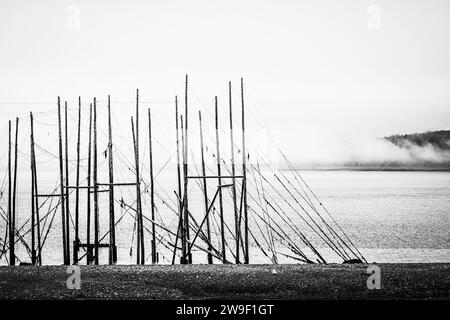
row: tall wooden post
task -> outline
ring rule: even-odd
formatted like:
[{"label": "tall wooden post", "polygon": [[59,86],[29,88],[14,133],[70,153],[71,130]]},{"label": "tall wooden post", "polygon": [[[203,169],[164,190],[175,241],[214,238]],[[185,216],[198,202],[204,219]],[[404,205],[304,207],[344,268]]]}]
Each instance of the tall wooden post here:
[{"label": "tall wooden post", "polygon": [[[16,218],[17,214],[16,210],[17,186],[17,170],[18,162],[17,164],[18,156],[18,137],[19,123],[19,119],[20,118],[16,117],[15,137],[14,154],[14,167],[13,188],[12,209],[12,217],[13,235],[15,231],[16,222]],[[13,250],[14,256],[15,258],[15,250]],[[15,260],[13,264],[14,266],[15,262]]]},{"label": "tall wooden post", "polygon": [[[189,263],[188,254],[188,249],[189,245],[187,241],[186,230],[185,211],[186,193],[185,195],[183,190],[182,204],[183,224],[181,228],[182,232],[182,251],[183,249],[181,263],[183,264],[187,264]],[[185,157],[185,135],[184,126],[183,115],[180,115],[181,136],[182,144],[182,150],[183,172],[183,183],[185,186],[185,173],[184,169]],[[187,228],[189,228],[189,225],[187,225]]]},{"label": "tall wooden post", "polygon": [[35,238],[35,200],[36,196],[35,189],[34,173],[33,150],[33,119],[31,111],[30,114],[31,131],[30,136],[30,156],[31,178],[31,264],[36,265],[36,260]]},{"label": "tall wooden post", "polygon": [[91,240],[90,242],[91,236],[91,179],[91,175],[92,167],[91,169],[92,149],[92,107],[93,109],[92,103],[90,103],[89,124],[89,130],[88,153],[88,163],[87,184],[88,188],[87,189],[87,232],[86,239],[87,249],[86,262],[88,265],[92,263],[92,255]]},{"label": "tall wooden post", "polygon": [[[136,233],[136,264],[140,265],[141,257],[140,259],[141,253],[141,242],[140,238],[141,234],[139,209],[139,205],[138,200],[140,191],[137,187],[138,183],[136,183],[136,226],[137,224]],[[133,144],[133,149],[135,161],[135,168],[136,166],[136,138],[134,126],[134,120],[132,116],[131,119],[132,130]]]},{"label": "tall wooden post", "polygon": [[199,109],[199,116],[200,134],[201,156],[201,160],[203,180],[203,184],[204,202],[206,220],[207,232],[208,244],[209,242],[208,249],[207,258],[208,264],[212,264],[213,260],[211,250],[212,250],[211,245],[211,236],[209,216],[208,212],[209,206],[207,187],[206,172],[204,156],[204,149],[203,132],[201,112]]},{"label": "tall wooden post", "polygon": [[31,263],[36,266],[36,260],[35,239],[35,193],[34,186],[35,188],[34,177],[34,170],[33,159],[32,152],[33,154],[32,145],[32,140],[30,136],[30,156],[31,178]]},{"label": "tall wooden post", "polygon": [[109,136],[108,151],[109,159],[109,184],[110,182],[109,191],[109,206],[110,218],[109,246],[109,264],[115,264],[117,261],[117,255],[115,241],[115,222],[114,199],[114,179],[113,156],[112,128],[111,116],[110,95],[108,95],[108,130]]},{"label": "tall wooden post", "polygon": [[80,240],[79,239],[79,195],[80,173],[80,157],[81,123],[81,98],[79,95],[78,102],[78,122],[77,145],[77,160],[76,173],[75,208],[75,236],[73,250],[73,263],[76,264],[78,263],[78,252]]},{"label": "tall wooden post", "polygon": [[33,214],[35,217],[35,223],[32,222],[33,227],[36,223],[37,245],[37,264],[42,265],[41,248],[40,222],[39,205],[38,189],[37,180],[37,169],[35,152],[34,129],[34,120],[32,112],[30,112],[31,133],[30,137],[31,145],[31,150],[32,172],[32,183],[34,183],[34,187],[32,189],[34,192],[34,198],[31,199],[34,204],[34,209]]},{"label": "tall wooden post", "polygon": [[94,115],[93,129],[94,133],[93,150],[93,175],[94,197],[94,261],[95,265],[99,265],[99,214],[98,191],[98,161],[97,138],[97,117],[96,98],[94,97],[93,109]]},{"label": "tall wooden post", "polygon": [[155,214],[154,191],[154,182],[153,167],[152,136],[151,113],[150,109],[148,109],[149,132],[149,146],[150,176],[151,198],[151,205],[152,227],[152,263],[157,263],[156,238],[155,222]]},{"label": "tall wooden post", "polygon": [[137,142],[136,137],[137,137],[134,124],[133,117],[131,117],[132,130],[133,138],[135,159],[136,181],[136,200],[137,208],[136,207],[137,220],[137,264],[144,264],[145,260],[145,250],[144,250],[142,226],[143,223],[142,216],[141,191],[140,186],[139,163],[139,154]]},{"label": "tall wooden post", "polygon": [[247,157],[246,153],[245,132],[245,119],[244,102],[243,79],[241,77],[241,104],[242,110],[241,108],[242,114],[242,133],[243,165],[242,163],[243,177],[242,185],[244,192],[243,191],[244,215],[244,233],[245,255],[245,263],[248,264],[249,262],[249,253],[248,230],[248,221],[247,198],[247,190],[246,167],[246,157]]},{"label": "tall wooden post", "polygon": [[[221,174],[221,170],[220,141],[219,136],[218,105],[217,96],[215,96],[215,122],[216,144],[216,157],[218,177],[218,186],[222,185]],[[224,264],[226,260],[225,235],[224,217],[223,208],[223,203],[222,188],[219,187],[219,210],[221,229],[221,235],[222,257]],[[237,250],[236,255],[236,264],[239,260],[239,250]]]},{"label": "tall wooden post", "polygon": [[180,235],[182,247],[182,256],[180,261],[181,265],[186,263],[186,246],[184,240],[183,205],[182,197],[181,176],[181,162],[180,157],[179,134],[179,123],[178,102],[178,98],[179,97],[175,96],[175,113],[176,137],[177,159],[177,171],[178,193],[178,199],[179,221],[177,235],[172,263],[173,265],[175,258],[176,250],[178,238],[178,235]]},{"label": "tall wooden post", "polygon": [[12,169],[11,158],[12,154],[11,151],[12,147],[11,136],[11,121],[9,121],[9,131],[8,154],[8,218],[9,240],[9,259],[10,265],[15,265],[15,254],[14,250],[15,242],[15,227],[13,224],[13,217],[12,213],[13,213],[11,200],[12,198]]},{"label": "tall wooden post", "polygon": [[139,208],[138,213],[139,211],[140,229],[140,248],[141,252],[140,255],[141,259],[140,264],[145,264],[145,251],[144,238],[143,215],[142,208],[141,193],[140,182],[141,184],[140,171],[140,154],[139,149],[140,145],[139,141],[139,91],[137,88],[136,95],[136,169],[137,185]]},{"label": "tall wooden post", "polygon": [[235,230],[237,245],[237,263],[239,260],[239,249],[240,229],[238,209],[237,202],[236,188],[235,175],[236,170],[235,169],[234,143],[233,125],[232,104],[232,97],[231,82],[229,82],[229,123],[230,131],[231,153],[231,162],[232,184],[232,191],[234,211],[235,223]]},{"label": "tall wooden post", "polygon": [[136,183],[137,211],[138,224],[137,225],[137,239],[138,243],[137,252],[137,264],[141,264],[142,248],[142,225],[141,214],[142,210],[140,202],[141,193],[140,192],[140,170],[138,148],[139,150],[139,89],[136,89],[136,109],[135,113],[136,119],[135,131],[133,128],[134,145],[136,172]]},{"label": "tall wooden post", "polygon": [[[68,150],[68,128],[67,105],[67,101],[65,101],[65,185],[69,187],[69,171]],[[70,265],[70,213],[69,192],[69,188],[65,189],[66,196],[65,201],[66,199],[66,238],[68,262]]]},{"label": "tall wooden post", "polygon": [[62,131],[61,114],[61,110],[60,97],[58,97],[58,118],[59,140],[59,152],[60,186],[60,195],[61,215],[62,219],[61,220],[62,227],[63,247],[63,260],[65,265],[69,265],[70,261],[68,261],[67,252],[66,229],[66,223],[65,202],[64,179],[63,151],[62,140]]},{"label": "tall wooden post", "polygon": [[[183,163],[184,171],[184,216],[185,230],[186,244],[190,243],[189,217],[188,200],[188,141],[188,75],[186,75],[185,82],[185,114],[184,137],[184,165]],[[189,251],[187,258],[190,265],[192,262],[192,255]]]}]

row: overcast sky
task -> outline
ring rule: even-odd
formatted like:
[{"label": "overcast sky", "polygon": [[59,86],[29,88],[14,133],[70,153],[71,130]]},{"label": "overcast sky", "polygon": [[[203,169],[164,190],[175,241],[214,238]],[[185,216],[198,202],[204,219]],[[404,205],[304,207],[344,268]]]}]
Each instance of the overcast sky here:
[{"label": "overcast sky", "polygon": [[[53,109],[58,95],[70,101],[80,95],[87,100],[94,96],[104,98],[110,93],[116,101],[133,101],[136,88],[140,88],[143,101],[154,102],[155,114],[169,106],[175,94],[183,95],[184,74],[189,73],[191,90],[196,96],[195,103],[210,105],[215,94],[225,100],[227,80],[233,81],[237,97],[240,76],[245,78],[250,111],[261,115],[280,139],[288,146],[306,136],[322,140],[330,137],[379,136],[389,134],[450,128],[450,0],[342,1],[325,0],[295,1],[205,1],[196,0],[184,1],[10,1],[0,0],[0,119],[2,128],[17,114]],[[128,115],[133,112],[129,103],[116,112]]]}]

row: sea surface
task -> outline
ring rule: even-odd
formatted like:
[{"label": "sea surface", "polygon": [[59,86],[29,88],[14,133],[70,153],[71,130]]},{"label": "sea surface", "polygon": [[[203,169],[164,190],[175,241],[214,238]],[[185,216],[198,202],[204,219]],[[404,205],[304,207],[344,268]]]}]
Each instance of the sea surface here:
[{"label": "sea surface", "polygon": [[[406,262],[450,262],[450,172],[366,171],[349,171],[339,170],[319,171],[301,171],[301,175],[322,201],[338,223],[369,262]],[[116,204],[117,232],[118,264],[132,264],[136,262],[136,254],[133,212]],[[176,233],[177,217],[166,204],[176,207],[172,181],[162,179],[157,181],[156,191],[160,197],[156,200],[157,219],[164,227]],[[60,210],[53,214],[49,214],[45,221],[46,226],[52,226],[46,237],[42,255],[44,264],[62,264]],[[19,188],[18,205],[18,225],[22,227],[22,233],[29,230],[30,193],[24,188]],[[159,229],[159,235],[164,237],[165,241],[158,241],[159,259],[160,263],[171,263],[172,255],[167,242],[173,243],[174,237],[168,233]],[[201,193],[193,185],[191,190],[190,209],[200,222],[204,210]],[[107,192],[100,195],[100,213],[101,235],[104,235],[108,227],[108,201]],[[86,236],[86,191],[82,191],[80,215],[80,237],[84,243]],[[268,259],[253,241],[251,241],[250,263],[270,263]],[[18,243],[17,253],[20,261],[30,261],[24,243],[30,244],[30,235],[28,231]],[[123,188],[115,194],[132,205],[134,192],[133,188]],[[197,250],[193,253],[194,263],[206,263],[206,253]],[[144,191],[143,202],[144,215],[149,216],[149,196]],[[57,198],[53,198],[53,204],[48,200],[40,211],[43,216],[57,202]],[[150,235],[146,232],[146,262],[150,264]],[[329,249],[319,246],[319,250],[327,257],[329,262],[343,262],[328,255]],[[50,192],[57,180],[53,179],[51,183],[39,187],[44,192]],[[0,218],[0,236],[3,240],[5,233],[5,221]],[[225,206],[227,218],[232,229],[232,210]],[[279,257],[279,262],[297,264],[296,260]],[[107,263],[107,250],[102,249],[101,262]],[[70,200],[72,214],[74,211],[74,197],[72,193]],[[217,229],[212,226],[213,241],[218,234]],[[294,222],[302,228],[301,221],[293,215]],[[5,194],[0,204],[5,211]],[[209,195],[211,199],[215,189],[211,189]],[[70,242],[74,240],[74,234],[72,229]],[[4,256],[0,264],[7,264]],[[104,236],[103,242],[108,242],[108,236]],[[281,248],[281,243],[276,242],[276,246]],[[232,243],[233,239],[227,238]]]}]

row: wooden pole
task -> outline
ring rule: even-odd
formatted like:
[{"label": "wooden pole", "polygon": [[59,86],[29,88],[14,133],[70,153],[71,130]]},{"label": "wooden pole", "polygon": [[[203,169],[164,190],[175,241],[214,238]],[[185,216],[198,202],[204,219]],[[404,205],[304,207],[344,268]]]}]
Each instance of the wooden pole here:
[{"label": "wooden pole", "polygon": [[[67,101],[65,101],[65,178],[65,185],[68,186],[69,184],[69,172],[68,151],[68,126],[67,105]],[[69,189],[65,189],[66,195],[66,199],[65,197],[66,203],[66,238],[68,262],[70,265],[70,212],[69,193]]]},{"label": "wooden pole", "polygon": [[155,214],[154,191],[154,182],[153,167],[152,136],[151,113],[150,109],[148,109],[149,132],[149,150],[150,168],[149,166],[150,174],[151,197],[151,205],[152,227],[152,264],[157,263],[156,239],[155,220]]},{"label": "wooden pole", "polygon": [[[137,223],[137,234],[136,232],[137,238],[137,251],[136,260],[137,258],[136,264],[140,264],[141,258],[140,259],[141,251],[141,239],[140,241],[141,233],[141,229],[140,224],[141,222],[139,212],[138,203],[137,205],[136,213]],[[133,118],[132,119],[132,127],[134,152],[135,162],[135,167],[136,165],[136,142],[138,139],[135,132]],[[136,111],[135,111],[137,119],[138,119],[138,114],[139,114],[138,110],[139,98],[139,91],[140,90],[136,89]],[[138,190],[136,193],[136,198],[138,198]],[[136,170],[140,170],[137,168],[140,166],[136,166]]]},{"label": "wooden pole", "polygon": [[14,231],[15,227],[13,224],[12,209],[12,205],[11,201],[12,197],[12,176],[11,169],[12,171],[11,156],[11,151],[12,147],[11,138],[11,121],[9,121],[9,132],[8,155],[8,217],[9,239],[9,259],[10,265],[15,265],[15,254],[14,250],[15,240]]},{"label": "wooden pole", "polygon": [[99,265],[99,214],[98,191],[98,161],[97,138],[97,116],[96,99],[94,96],[93,111],[94,115],[93,124],[94,137],[93,144],[93,174],[94,196],[94,261],[95,265]]},{"label": "wooden pole", "polygon": [[61,218],[62,216],[61,222],[62,226],[63,246],[63,260],[65,265],[68,265],[70,263],[67,258],[67,253],[66,248],[67,250],[66,235],[66,225],[65,202],[64,179],[63,151],[62,142],[62,133],[61,114],[61,110],[60,97],[58,97],[58,118],[59,140],[59,152],[60,186],[60,192]]},{"label": "wooden pole", "polygon": [[91,235],[90,236],[91,218],[91,173],[92,169],[91,167],[92,149],[92,144],[91,146],[92,140],[92,103],[90,103],[89,126],[89,130],[88,153],[88,163],[87,184],[88,188],[87,189],[87,233],[86,238],[87,248],[86,263],[89,265],[92,261],[92,252],[90,239]]},{"label": "wooden pole", "polygon": [[234,143],[233,125],[232,104],[232,97],[231,80],[229,83],[229,124],[230,130],[231,152],[231,165],[232,185],[232,192],[234,209],[235,225],[235,232],[237,241],[236,246],[237,244],[237,263],[239,263],[239,250],[240,228],[237,201],[235,176],[236,174],[235,166]]},{"label": "wooden pole", "polygon": [[[188,264],[189,263],[188,254],[189,254],[187,248],[188,250],[189,245],[187,241],[186,232],[186,223],[184,210],[186,209],[184,204],[186,200],[186,196],[184,193],[184,182],[185,178],[184,169],[184,165],[185,161],[184,158],[186,154],[184,151],[185,146],[184,145],[184,138],[185,140],[184,133],[184,126],[183,115],[180,115],[181,140],[182,159],[183,163],[183,194],[182,203],[183,207],[182,211],[183,215],[182,238],[181,239],[183,242],[186,250],[184,253],[184,264]],[[189,229],[189,224],[188,227]],[[182,247],[183,249],[183,244]]]},{"label": "wooden pole", "polygon": [[133,140],[135,159],[136,181],[136,202],[137,208],[136,206],[137,220],[137,264],[144,264],[145,259],[142,240],[143,234],[141,233],[142,219],[141,220],[142,214],[141,193],[140,186],[139,165],[139,161],[138,148],[136,142],[137,142],[136,137],[135,125],[134,124],[133,117],[131,117],[132,132],[133,136]]},{"label": "wooden pole", "polygon": [[[205,212],[207,232],[208,243],[211,243],[211,233],[210,228],[209,213],[208,209],[209,205],[207,187],[207,179],[205,178],[206,174],[205,162],[204,157],[204,149],[203,132],[201,112],[199,109],[199,115],[200,135],[201,153],[201,157],[202,173],[204,177],[202,180],[203,180],[203,188],[204,200]],[[213,260],[211,250],[211,245],[209,245],[208,248],[207,258],[208,264],[213,264]]]},{"label": "wooden pole", "polygon": [[34,189],[33,187],[35,197],[31,199],[34,203],[34,209],[36,221],[37,245],[38,252],[37,255],[37,261],[38,265],[42,265],[41,248],[40,220],[39,207],[39,198],[37,197],[38,193],[37,177],[37,169],[35,152],[34,129],[34,120],[33,115],[30,111],[31,134],[30,139],[31,137],[31,148],[32,170],[32,181],[34,184]]},{"label": "wooden pole", "polygon": [[242,186],[244,191],[243,195],[244,213],[244,234],[245,254],[244,261],[247,265],[249,262],[249,254],[248,231],[248,221],[247,198],[247,191],[246,168],[246,157],[247,157],[246,153],[245,132],[245,119],[244,102],[243,79],[241,77],[241,104],[242,110],[241,108],[242,114],[242,136],[243,162],[242,167],[243,173],[242,173],[244,177],[242,182]]},{"label": "wooden pole", "polygon": [[[220,146],[218,118],[218,105],[217,96],[215,96],[215,122],[216,144],[216,157],[218,177],[218,186],[222,185],[221,172],[221,165]],[[223,201],[222,188],[219,188],[219,210],[221,229],[221,241],[223,262],[225,263],[226,259],[225,236],[225,232],[223,206]],[[239,260],[239,254],[237,249],[236,258],[236,264]],[[238,246],[238,241],[237,244]]]},{"label": "wooden pole", "polygon": [[136,93],[136,153],[137,159],[136,173],[138,181],[137,182],[139,189],[138,197],[138,201],[140,204],[139,214],[140,226],[140,257],[141,259],[140,264],[145,264],[145,257],[144,234],[144,230],[143,223],[141,195],[140,182],[140,162],[139,145],[140,147],[139,138],[139,91],[137,88]]},{"label": "wooden pole", "polygon": [[[184,170],[183,169],[184,175],[184,213],[185,233],[186,243],[190,242],[189,218],[188,201],[188,178],[187,180],[188,173],[188,75],[186,75],[185,82],[185,114],[184,137],[184,156],[183,160],[184,160],[183,166]],[[192,256],[189,251],[187,258],[190,265],[192,262]]]},{"label": "wooden pole", "polygon": [[140,206],[139,214],[140,224],[140,239],[141,245],[140,243],[141,255],[140,253],[141,259],[141,264],[145,264],[145,254],[144,235],[143,216],[141,196],[140,180],[140,157],[139,146],[140,148],[139,139],[139,91],[137,88],[136,109],[136,141],[137,167],[136,165],[137,171],[136,170],[138,182],[137,182],[139,189],[138,195]]},{"label": "wooden pole", "polygon": [[30,113],[31,132],[30,135],[30,156],[31,178],[31,264],[36,265],[37,258],[36,260],[35,240],[35,188],[34,173],[33,150],[33,118],[31,112]]},{"label": "wooden pole", "polygon": [[182,193],[181,182],[181,169],[180,158],[179,135],[179,127],[178,120],[179,122],[178,109],[178,98],[179,97],[175,96],[175,113],[176,137],[177,159],[177,171],[178,193],[178,199],[179,221],[177,235],[173,255],[172,264],[174,264],[178,239],[178,235],[181,234],[182,248],[182,253],[181,264],[185,264],[186,260],[186,249],[184,240],[183,223],[183,207],[182,198],[181,191]]},{"label": "wooden pole", "polygon": [[[12,209],[12,220],[13,232],[15,232],[16,221],[17,211],[16,213],[17,184],[17,170],[18,162],[17,164],[18,156],[18,137],[19,123],[19,119],[20,118],[16,117],[15,137],[14,154],[14,167],[13,188]],[[14,257],[15,255],[15,249],[14,251]]]},{"label": "wooden pole", "polygon": [[76,264],[78,263],[78,250],[80,241],[79,240],[79,196],[80,174],[80,157],[81,123],[81,98],[79,95],[78,102],[78,123],[77,146],[77,156],[76,179],[75,202],[75,235],[73,251],[73,263]]},{"label": "wooden pole", "polygon": [[[183,190],[182,206],[183,222],[183,224],[181,228],[182,232],[181,231],[182,237],[182,250],[183,250],[181,263],[184,264],[188,264],[189,262],[188,256],[188,252],[187,250],[189,245],[187,242],[186,232],[185,209],[186,194],[185,194]],[[182,144],[182,150],[183,172],[183,185],[185,185],[185,180],[188,180],[185,176],[185,170],[184,166],[185,160],[185,135],[184,126],[183,115],[180,115],[181,136]],[[186,226],[189,228],[189,225]]]},{"label": "wooden pole", "polygon": [[115,241],[115,222],[114,199],[114,179],[113,156],[112,128],[110,99],[110,95],[108,95],[108,125],[109,141],[108,145],[109,165],[109,206],[110,218],[109,247],[109,264],[115,264],[117,261],[117,255]]}]

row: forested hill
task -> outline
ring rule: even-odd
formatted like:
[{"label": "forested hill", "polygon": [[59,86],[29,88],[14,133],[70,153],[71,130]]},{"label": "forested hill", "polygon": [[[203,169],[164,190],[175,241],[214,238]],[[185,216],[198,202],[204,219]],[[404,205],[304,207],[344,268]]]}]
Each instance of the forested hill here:
[{"label": "forested hill", "polygon": [[399,135],[399,134],[386,137],[384,138],[399,147],[408,149],[412,147],[419,147],[432,146],[438,150],[445,151],[450,151],[450,130],[441,130],[439,131],[430,131],[423,133],[419,133],[407,134]]},{"label": "forested hill", "polygon": [[443,170],[447,171],[450,170],[450,130],[442,130],[440,131],[430,131],[422,133],[404,134],[399,134],[381,138],[377,140],[385,142],[381,145],[377,143],[373,145],[373,151],[368,157],[365,153],[361,155],[357,153],[351,161],[345,161],[344,168],[349,168],[361,170]]},{"label": "forested hill", "polygon": [[300,164],[299,167],[317,170],[395,170],[393,171],[403,170],[450,171],[450,130],[442,130],[438,131],[430,131],[422,133],[400,134],[383,137],[362,139],[361,141],[345,141],[339,145],[338,151],[343,150],[336,156],[333,154],[324,156],[321,154],[314,160]]}]

